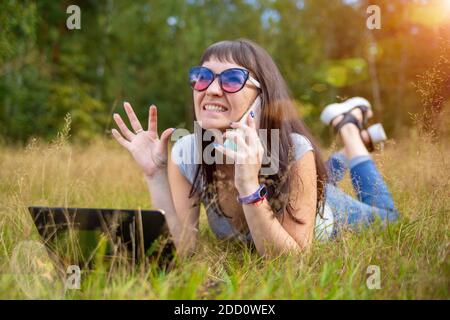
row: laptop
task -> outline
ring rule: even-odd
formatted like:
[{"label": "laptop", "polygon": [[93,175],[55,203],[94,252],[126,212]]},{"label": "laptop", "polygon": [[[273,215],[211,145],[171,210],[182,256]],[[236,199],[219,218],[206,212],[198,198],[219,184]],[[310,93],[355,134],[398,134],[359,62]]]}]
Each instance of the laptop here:
[{"label": "laptop", "polygon": [[167,240],[168,231],[162,210],[141,210],[93,208],[57,207],[29,206],[29,211],[36,227],[46,247],[51,258],[60,266],[77,265],[81,268],[92,268],[97,262],[107,260],[118,262],[132,263],[145,261],[149,257],[158,257],[171,255],[174,248],[173,244]]}]

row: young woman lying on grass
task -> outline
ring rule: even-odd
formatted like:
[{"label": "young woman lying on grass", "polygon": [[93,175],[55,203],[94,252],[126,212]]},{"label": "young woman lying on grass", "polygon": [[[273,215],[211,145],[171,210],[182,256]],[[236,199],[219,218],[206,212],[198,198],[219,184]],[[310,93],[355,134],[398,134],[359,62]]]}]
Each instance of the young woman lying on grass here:
[{"label": "young woman lying on grass", "polygon": [[[149,110],[148,130],[144,130],[129,103],[123,105],[134,132],[130,131],[118,114],[113,116],[121,132],[113,129],[112,133],[115,139],[130,152],[145,174],[153,206],[164,211],[169,229],[179,255],[193,252],[198,237],[199,203],[204,204],[211,229],[218,238],[252,241],[260,255],[285,253],[289,251],[300,252],[310,247],[314,238],[328,239],[336,236],[344,226],[356,228],[372,223],[378,217],[385,223],[399,218],[392,198],[368,151],[368,146],[386,138],[380,124],[365,129],[366,120],[372,116],[370,104],[364,98],[356,98],[327,106],[322,113],[321,120],[333,126],[342,138],[345,147],[324,163],[319,150],[307,128],[296,111],[284,80],[274,62],[265,50],[248,40],[218,42],[207,48],[200,61],[200,66],[191,68],[189,77],[193,93],[195,117],[201,127],[200,131],[179,139],[172,148],[172,160],[182,158],[189,161],[168,161],[167,145],[174,129],[166,129],[158,138],[157,127],[157,107],[152,105]],[[351,197],[335,186],[342,177],[348,167],[358,200]],[[264,153],[277,161],[278,171],[262,174]],[[227,161],[196,164],[194,157],[205,155],[209,150],[214,157],[220,155]],[[205,131],[214,129],[222,134],[212,143],[203,139]],[[247,112],[258,96],[260,100],[260,112]],[[260,139],[257,129],[267,129],[267,139]],[[229,148],[221,143],[228,138]],[[275,128],[276,135],[276,139],[270,134]],[[248,113],[245,121],[238,121]]]}]

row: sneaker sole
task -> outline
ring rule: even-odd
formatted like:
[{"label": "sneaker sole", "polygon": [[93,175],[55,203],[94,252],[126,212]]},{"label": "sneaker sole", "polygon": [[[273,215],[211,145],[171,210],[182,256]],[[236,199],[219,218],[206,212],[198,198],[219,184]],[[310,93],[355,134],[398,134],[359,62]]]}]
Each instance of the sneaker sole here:
[{"label": "sneaker sole", "polygon": [[341,103],[334,103],[327,106],[322,112],[320,118],[323,123],[329,125],[332,121],[336,117],[351,110],[356,107],[361,106],[366,106],[371,110],[371,104],[365,99],[361,97],[355,97],[347,100]]}]

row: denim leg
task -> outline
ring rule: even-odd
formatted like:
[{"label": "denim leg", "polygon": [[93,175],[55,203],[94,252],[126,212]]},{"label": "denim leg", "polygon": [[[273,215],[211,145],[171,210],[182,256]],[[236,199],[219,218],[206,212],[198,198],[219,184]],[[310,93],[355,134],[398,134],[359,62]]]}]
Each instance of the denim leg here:
[{"label": "denim leg", "polygon": [[350,173],[353,186],[357,194],[359,200],[353,198],[335,186],[331,183],[327,184],[325,194],[326,202],[330,207],[334,215],[334,227],[333,236],[336,236],[341,229],[348,226],[356,230],[363,226],[367,226],[375,221],[376,217],[380,218],[384,224],[397,220],[399,215],[391,195],[381,175],[377,169],[375,164],[369,156],[351,158],[350,165]]},{"label": "denim leg", "polygon": [[336,152],[327,160],[326,165],[328,176],[328,181],[334,185],[335,185],[340,181],[342,180],[347,170],[348,166],[348,161],[345,156],[342,152]]},{"label": "denim leg", "polygon": [[391,221],[398,220],[398,213],[395,207],[393,199],[383,178],[377,168],[373,160],[368,155],[351,159],[350,164],[350,174],[353,187],[357,194],[358,199],[362,202],[370,206],[377,207],[386,213],[381,217],[383,220],[386,218]]},{"label": "denim leg", "polygon": [[346,226],[349,226],[356,229],[360,225],[367,226],[375,220],[375,217],[379,209],[361,202],[347,194],[337,187],[331,184],[327,184],[325,196],[327,205],[330,207],[334,215],[335,231],[339,230]]}]

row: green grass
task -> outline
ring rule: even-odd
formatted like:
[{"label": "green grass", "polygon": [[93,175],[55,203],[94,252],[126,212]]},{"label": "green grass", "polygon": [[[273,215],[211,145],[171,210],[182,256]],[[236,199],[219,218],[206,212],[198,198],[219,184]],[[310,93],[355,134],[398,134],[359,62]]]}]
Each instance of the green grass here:
[{"label": "green grass", "polygon": [[[264,259],[243,245],[216,240],[208,228],[204,211],[201,215],[201,236],[197,251],[193,257],[173,264],[170,270],[158,268],[156,263],[135,266],[123,265],[110,266],[99,264],[94,271],[82,273],[81,290],[63,290],[61,282],[53,276],[51,265],[37,249],[14,256],[15,249],[26,241],[39,239],[26,208],[31,205],[134,208],[150,208],[149,197],[143,177],[125,150],[108,140],[98,140],[87,146],[67,144],[63,136],[50,144],[32,142],[26,148],[0,147],[0,299],[54,298],[79,299],[447,299],[449,295],[449,271],[450,153],[448,143],[432,144],[412,132],[408,140],[390,141],[384,150],[375,154],[375,159],[387,181],[402,215],[400,223],[384,229],[374,226],[359,233],[345,232],[336,240],[328,242],[316,242],[310,254]],[[18,268],[32,264],[36,255],[40,256],[50,275],[34,275],[19,274]],[[379,265],[381,272],[381,290],[371,290],[366,287],[368,265]],[[348,180],[341,187],[352,192]]]}]

